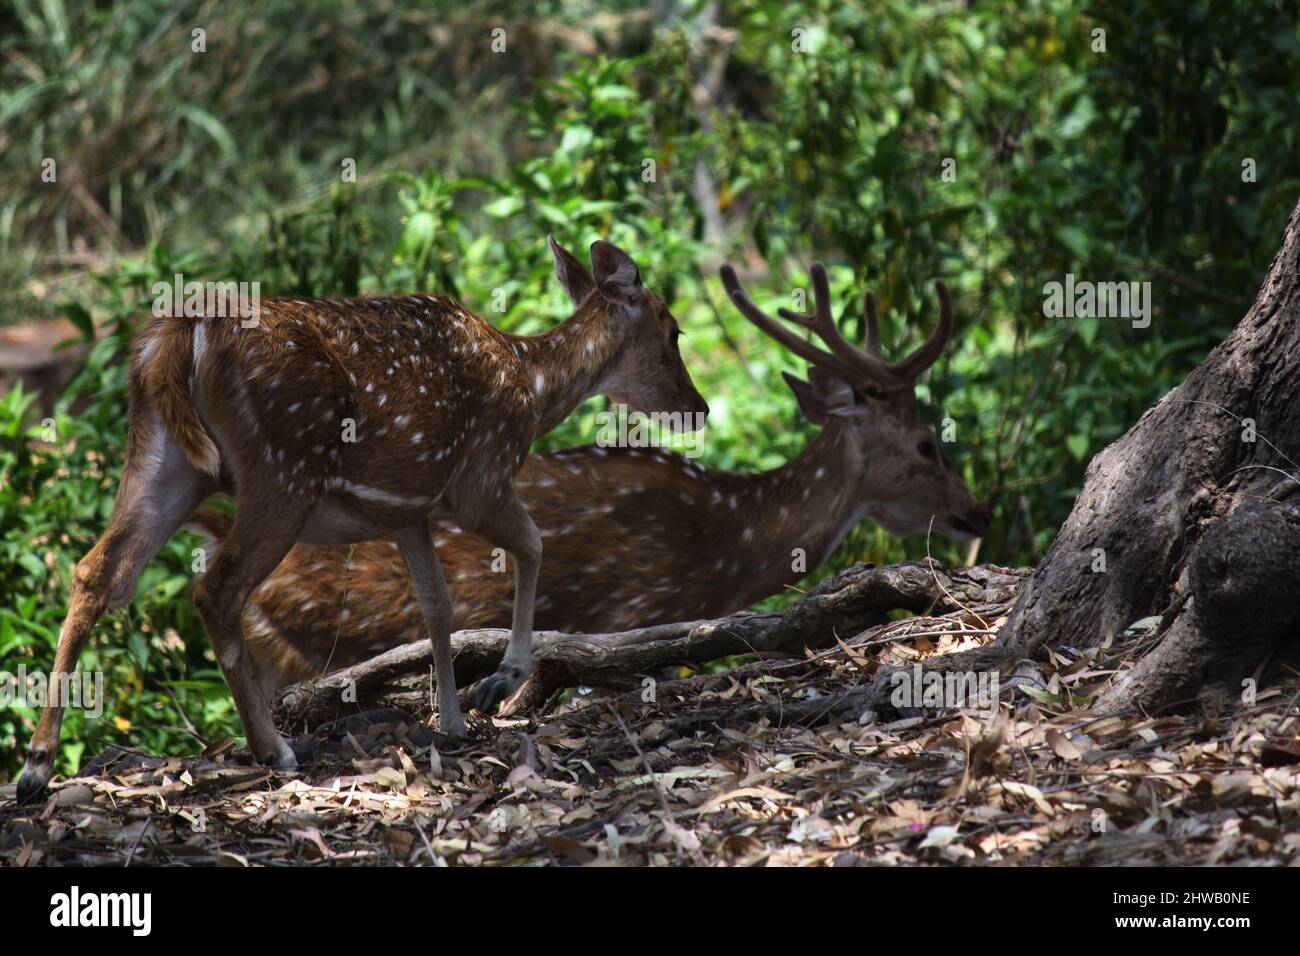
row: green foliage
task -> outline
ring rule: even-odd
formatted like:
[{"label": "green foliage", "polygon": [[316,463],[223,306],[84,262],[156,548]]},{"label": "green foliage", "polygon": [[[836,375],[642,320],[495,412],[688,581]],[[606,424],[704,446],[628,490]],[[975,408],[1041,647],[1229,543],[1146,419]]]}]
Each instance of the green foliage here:
[{"label": "green foliage", "polygon": [[[449,292],[505,329],[534,334],[568,314],[543,241],[548,231],[576,251],[602,236],[624,245],[683,324],[685,360],[712,407],[703,463],[716,468],[769,469],[796,453],[811,436],[778,374],[804,368],[740,317],[722,295],[715,265],[724,255],[769,272],[750,289],[764,308],[788,305],[814,257],[827,261],[837,304],[856,333],[865,289],[877,291],[888,351],[914,348],[935,321],[934,278],[953,288],[958,336],[919,389],[933,422],[956,423],[949,458],[994,509],[981,560],[1033,562],[1068,512],[1089,459],[1194,367],[1249,306],[1300,187],[1294,108],[1300,89],[1296,0],[1275,3],[944,3],[747,0],[664,5],[651,29],[635,4],[453,5],[232,5],[209,28],[207,55],[190,52],[192,24],[204,5],[122,1],[109,7],[15,0],[0,13],[0,315],[64,314],[87,336],[94,322],[103,334],[59,403],[51,442],[19,389],[0,400],[0,669],[49,666],[74,564],[106,524],[125,447],[125,348],[158,278],[258,280],[266,295]],[[179,752],[207,739],[236,729],[232,708],[189,600],[191,535],[180,534],[146,570],[135,602],[106,616],[82,661],[113,689],[103,720],[69,714],[68,737]],[[1055,320],[1043,316],[1044,284],[1071,274],[1093,281],[1151,281],[1156,311],[1148,330],[1117,319]],[[962,559],[962,548],[924,535],[900,542],[862,525],[818,576],[858,560]],[[0,776],[13,771],[33,713],[0,711]],[[601,402],[595,399],[538,444],[543,449],[590,442]],[[509,28],[510,55],[486,52],[495,17]],[[39,182],[40,161],[58,158],[59,183]],[[340,162],[357,160],[357,182],[341,181]],[[553,39],[589,37],[594,55]],[[1245,159],[1255,161],[1257,182],[1242,181]]]}]

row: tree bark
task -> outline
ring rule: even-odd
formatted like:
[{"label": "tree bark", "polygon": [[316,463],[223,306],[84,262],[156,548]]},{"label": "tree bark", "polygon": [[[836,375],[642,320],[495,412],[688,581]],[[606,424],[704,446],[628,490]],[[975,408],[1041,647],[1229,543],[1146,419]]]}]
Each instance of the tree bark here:
[{"label": "tree bark", "polygon": [[1147,658],[1121,677],[1098,703],[1103,710],[1156,709],[1194,700],[1223,703],[1278,650],[1288,653],[1299,619],[1290,589],[1300,583],[1300,524],[1291,500],[1300,489],[1300,407],[1295,398],[1300,375],[1300,209],[1298,205],[1255,303],[1233,331],[1186,379],[1149,410],[1132,429],[1093,458],[1072,512],[1024,589],[995,646],[1005,660],[1033,656],[1045,645],[1074,649],[1095,645],[1140,619],[1162,614],[1161,638]]}]

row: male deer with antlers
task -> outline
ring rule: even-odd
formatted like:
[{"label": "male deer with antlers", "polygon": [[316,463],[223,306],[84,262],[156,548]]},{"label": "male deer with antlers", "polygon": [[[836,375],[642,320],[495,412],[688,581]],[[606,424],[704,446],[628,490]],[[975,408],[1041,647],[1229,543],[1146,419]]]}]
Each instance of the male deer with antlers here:
[{"label": "male deer with antlers", "polygon": [[[884,363],[873,296],[865,296],[867,351],[851,346],[832,330],[825,270],[813,266],[816,319],[809,319],[837,351],[831,356],[790,334],[748,300],[730,267],[723,270],[724,283],[742,313],[812,363],[808,382],[786,375],[806,416],[823,429],[801,454],[782,467],[756,475],[712,471],[663,450],[587,447],[531,456],[516,480],[516,491],[539,523],[547,554],[538,589],[537,626],[550,631],[601,633],[682,620],[715,618],[743,608],[804,576],[793,556],[801,548],[810,569],[825,560],[856,521],[870,516],[895,536],[934,529],[959,540],[984,534],[989,516],[939,452],[935,435],[923,422],[914,396],[914,382],[940,355],[952,330],[951,303],[941,283],[939,324],[925,344],[899,363]],[[357,547],[348,568],[348,548],[297,548],[250,598],[245,618],[249,649],[268,695],[285,684],[358,663],[388,648],[422,639],[414,594],[397,560],[397,542],[371,541]],[[454,629],[504,626],[510,616],[510,589],[502,574],[484,573],[492,564],[491,544],[452,523],[434,524],[436,549],[455,588]],[[205,508],[189,524],[216,541],[226,537],[230,518]]]},{"label": "male deer with antlers", "polygon": [[[690,380],[677,348],[678,325],[661,300],[643,286],[635,261],[608,241],[591,245],[591,273],[549,237],[557,274],[577,306],[571,318],[535,338],[506,335],[442,295],[339,301],[266,300],[254,328],[221,319],[159,318],[142,333],[132,360],[128,452],[110,526],[75,570],[72,598],[60,636],[51,686],[73,669],[90,630],[104,610],[130,601],[141,569],[207,495],[224,491],[236,500],[235,521],[193,593],[256,759],[292,768],[295,755],[278,735],[249,658],[241,625],[246,600],[296,543],[339,544],[394,534],[433,645],[441,727],[449,735],[465,735],[451,660],[452,602],[429,531],[432,517],[449,518],[511,554],[515,564],[512,637],[500,669],[480,687],[479,705],[486,709],[518,687],[530,669],[534,603],[542,538],[511,484],[533,440],[556,426],[585,399],[600,392],[643,412],[683,415],[691,428],[703,427],[708,408]],[[18,788],[21,800],[36,795],[49,780],[63,712],[53,700],[42,714]]]}]

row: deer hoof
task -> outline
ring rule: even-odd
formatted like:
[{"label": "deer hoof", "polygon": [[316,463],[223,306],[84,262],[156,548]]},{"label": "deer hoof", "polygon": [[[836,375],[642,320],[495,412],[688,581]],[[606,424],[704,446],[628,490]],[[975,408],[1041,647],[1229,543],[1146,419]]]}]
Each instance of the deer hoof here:
[{"label": "deer hoof", "polygon": [[263,766],[283,770],[293,770],[297,768],[298,762],[292,749],[282,741],[280,741],[276,752],[268,755],[262,760]]},{"label": "deer hoof", "polygon": [[17,803],[24,804],[35,799],[44,791],[51,777],[52,764],[48,753],[44,751],[32,751],[29,755],[23,772],[17,783]]},{"label": "deer hoof", "polygon": [[485,714],[491,714],[499,703],[509,697],[517,685],[517,680],[512,680],[509,674],[499,670],[482,681],[475,695],[475,708]]}]

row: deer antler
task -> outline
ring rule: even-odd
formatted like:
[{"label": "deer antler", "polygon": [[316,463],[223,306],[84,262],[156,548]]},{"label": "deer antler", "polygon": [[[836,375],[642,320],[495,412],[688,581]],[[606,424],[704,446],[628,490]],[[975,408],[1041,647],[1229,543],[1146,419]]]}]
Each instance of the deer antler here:
[{"label": "deer antler", "polygon": [[874,292],[869,290],[864,295],[864,312],[866,332],[866,349],[869,354],[884,359],[881,348],[880,329],[876,309],[876,302]]},{"label": "deer antler", "polygon": [[935,287],[939,302],[939,321],[927,340],[911,354],[897,363],[901,375],[913,382],[938,361],[944,350],[953,330],[953,315],[951,302],[946,284],[941,280],[935,280]]},{"label": "deer antler", "polygon": [[866,341],[865,348],[856,347],[845,339],[832,316],[827,273],[822,263],[814,262],[810,269],[814,296],[814,313],[809,315],[782,308],[777,313],[784,319],[816,333],[830,349],[830,354],[801,339],[757,307],[745,293],[731,265],[723,265],[720,271],[724,286],[741,312],[761,329],[802,358],[852,378],[866,377],[875,387],[888,391],[911,390],[920,375],[938,360],[951,334],[953,322],[951,303],[946,286],[942,281],[935,282],[940,304],[939,323],[926,341],[911,354],[895,363],[886,362],[882,357],[879,326],[874,295],[869,292],[865,295]]},{"label": "deer antler", "polygon": [[852,375],[852,368],[832,355],[798,337],[756,306],[743,289],[731,264],[724,264],[719,268],[724,287],[737,308],[758,327],[793,353],[814,364],[823,366],[846,375]]}]

